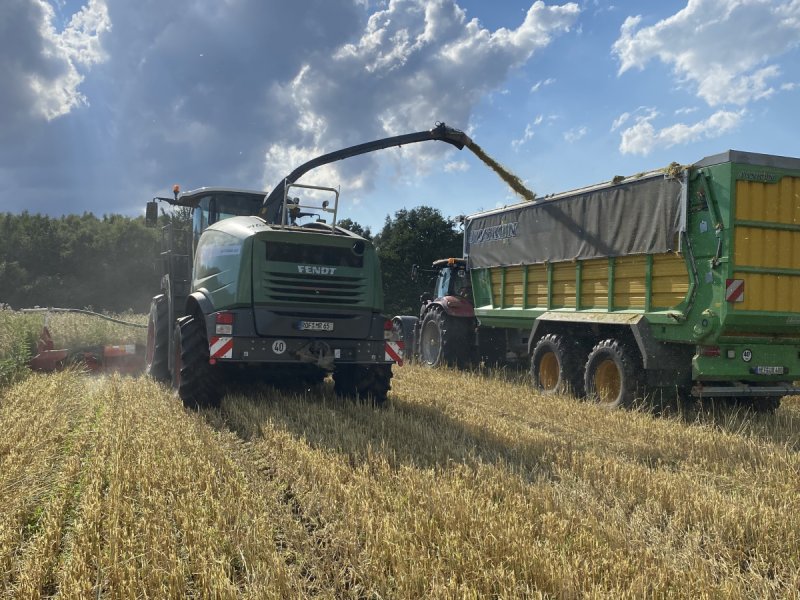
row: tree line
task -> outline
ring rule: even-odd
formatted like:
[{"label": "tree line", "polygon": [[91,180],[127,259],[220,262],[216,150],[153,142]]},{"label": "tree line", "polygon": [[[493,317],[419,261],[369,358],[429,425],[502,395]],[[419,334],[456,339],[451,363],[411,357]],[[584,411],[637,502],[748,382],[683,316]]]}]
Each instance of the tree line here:
[{"label": "tree line", "polygon": [[[16,309],[38,306],[89,308],[100,311],[122,312],[129,309],[138,312],[148,312],[150,300],[159,290],[160,274],[156,266],[160,250],[160,228],[146,228],[143,218],[114,215],[98,217],[90,213],[53,217],[24,212],[20,214],[0,213],[0,303]],[[410,277],[413,263],[427,268],[437,258],[461,255],[462,241],[455,222],[442,216],[437,209],[423,206],[399,211],[387,217],[381,230],[373,235],[370,229],[349,219],[341,220],[341,225],[372,240],[377,247],[382,266],[386,314],[417,314],[420,293],[433,289],[428,277],[422,277],[415,282]],[[162,213],[161,219],[164,224],[171,216]]]}]

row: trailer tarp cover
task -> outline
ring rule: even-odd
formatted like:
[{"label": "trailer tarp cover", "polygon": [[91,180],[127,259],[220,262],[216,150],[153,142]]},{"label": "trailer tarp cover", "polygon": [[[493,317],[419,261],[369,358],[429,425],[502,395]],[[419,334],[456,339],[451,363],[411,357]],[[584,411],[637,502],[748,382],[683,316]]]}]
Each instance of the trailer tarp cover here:
[{"label": "trailer tarp cover", "polygon": [[464,238],[464,249],[471,269],[507,265],[532,264],[639,254],[662,253],[675,250],[677,233],[682,229],[682,181],[660,175],[618,185],[590,190],[552,199],[514,205],[502,210],[468,218]]}]

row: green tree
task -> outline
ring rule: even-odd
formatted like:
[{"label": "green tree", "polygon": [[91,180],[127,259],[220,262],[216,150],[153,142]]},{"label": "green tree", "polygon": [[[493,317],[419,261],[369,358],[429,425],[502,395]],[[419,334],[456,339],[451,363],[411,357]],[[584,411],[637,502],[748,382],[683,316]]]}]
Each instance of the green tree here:
[{"label": "green tree", "polygon": [[111,215],[100,219],[90,213],[56,218],[24,212],[20,214],[0,214],[0,303],[7,303],[16,308],[46,306],[79,308],[90,307],[101,310],[120,311],[130,308],[142,312],[147,309],[150,297],[158,292],[159,276],[154,267],[158,251],[158,232],[145,228],[143,219]]},{"label": "green tree", "polygon": [[381,232],[375,236],[375,241],[382,266],[386,311],[388,315],[407,314],[416,315],[419,310],[419,295],[425,291],[432,291],[432,283],[429,277],[421,275],[416,282],[411,280],[412,265],[417,264],[422,268],[429,268],[432,262],[437,259],[450,257],[460,257],[463,251],[462,234],[453,220],[443,217],[439,210],[431,207],[423,206],[412,209],[403,209],[395,213],[394,218],[387,217]]},{"label": "green tree", "polygon": [[349,218],[337,220],[337,226],[341,227],[370,240],[373,238],[370,227],[364,227],[358,223]]}]

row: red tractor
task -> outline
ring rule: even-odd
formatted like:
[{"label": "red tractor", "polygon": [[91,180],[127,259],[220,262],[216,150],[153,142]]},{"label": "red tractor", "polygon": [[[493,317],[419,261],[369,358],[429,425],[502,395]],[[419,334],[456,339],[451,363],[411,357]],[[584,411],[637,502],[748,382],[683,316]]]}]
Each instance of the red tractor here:
[{"label": "red tractor", "polygon": [[435,273],[434,293],[426,292],[420,296],[421,305],[419,317],[407,316],[396,316],[393,320],[396,335],[405,342],[406,360],[415,359],[427,366],[449,365],[465,369],[476,360],[476,320],[474,314],[471,285],[466,260],[462,258],[448,258],[434,261],[431,269],[420,269],[415,265],[412,272],[412,279],[416,279],[420,271]]}]

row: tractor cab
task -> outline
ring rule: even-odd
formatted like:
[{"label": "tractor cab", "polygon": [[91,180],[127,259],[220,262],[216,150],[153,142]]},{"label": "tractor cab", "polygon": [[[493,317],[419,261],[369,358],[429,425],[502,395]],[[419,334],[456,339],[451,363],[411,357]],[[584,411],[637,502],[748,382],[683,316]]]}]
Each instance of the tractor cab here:
[{"label": "tractor cab", "polygon": [[471,291],[471,284],[467,268],[466,260],[461,258],[448,258],[435,261],[432,266],[436,274],[434,293],[434,298],[442,298],[448,296],[455,296],[465,298],[470,297]]}]

